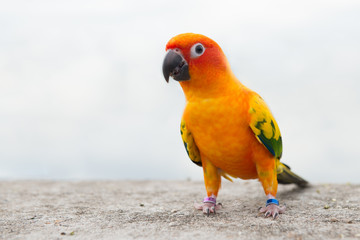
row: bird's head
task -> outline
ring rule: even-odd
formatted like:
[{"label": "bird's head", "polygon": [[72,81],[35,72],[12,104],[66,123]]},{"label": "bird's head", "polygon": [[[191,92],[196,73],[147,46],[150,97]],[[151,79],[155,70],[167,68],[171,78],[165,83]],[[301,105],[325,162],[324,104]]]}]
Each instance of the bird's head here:
[{"label": "bird's head", "polygon": [[217,43],[204,35],[191,33],[184,33],[174,37],[167,43],[166,48],[167,52],[163,64],[163,74],[166,81],[168,82],[170,77],[177,81],[179,81],[185,92],[198,90],[204,92],[215,87],[222,82],[221,79],[228,77],[231,73],[231,71],[227,60],[223,52]]}]

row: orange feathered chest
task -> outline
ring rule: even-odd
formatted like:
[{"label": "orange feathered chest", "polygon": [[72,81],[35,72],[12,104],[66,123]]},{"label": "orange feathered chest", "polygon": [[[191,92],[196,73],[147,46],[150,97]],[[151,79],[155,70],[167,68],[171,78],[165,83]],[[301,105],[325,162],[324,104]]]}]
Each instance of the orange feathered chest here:
[{"label": "orange feathered chest", "polygon": [[213,163],[217,167],[229,174],[235,177],[239,177],[244,179],[255,178],[257,177],[256,169],[253,160],[254,148],[258,148],[259,144],[249,126],[249,92],[238,89],[239,91],[226,96],[204,99],[193,99],[187,102],[183,117],[194,138],[196,144],[200,152],[201,158],[205,158]]}]

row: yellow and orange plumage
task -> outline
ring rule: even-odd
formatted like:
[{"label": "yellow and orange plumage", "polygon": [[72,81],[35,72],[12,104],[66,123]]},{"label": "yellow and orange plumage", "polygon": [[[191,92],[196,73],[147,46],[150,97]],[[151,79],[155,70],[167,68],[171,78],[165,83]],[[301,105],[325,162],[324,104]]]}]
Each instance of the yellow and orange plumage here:
[{"label": "yellow and orange plumage", "polygon": [[[278,178],[281,183],[296,183],[303,186],[307,182],[291,172],[287,166],[279,162],[282,152],[282,141],[279,128],[269,109],[263,100],[258,94],[246,87],[235,77],[223,52],[216,42],[200,34],[187,33],[175,36],[167,44],[166,49],[171,56],[167,57],[164,61],[163,69],[165,78],[170,76],[179,81],[186,98],[186,105],[181,122],[181,133],[188,155],[193,162],[203,167],[205,184],[208,197],[212,196],[216,198],[221,184],[221,177],[229,178],[253,179],[258,178],[262,184],[266,195],[270,198],[275,198],[277,190]],[[168,66],[170,61],[173,63],[177,61],[178,65]],[[277,216],[277,214],[270,211],[271,215]]]}]

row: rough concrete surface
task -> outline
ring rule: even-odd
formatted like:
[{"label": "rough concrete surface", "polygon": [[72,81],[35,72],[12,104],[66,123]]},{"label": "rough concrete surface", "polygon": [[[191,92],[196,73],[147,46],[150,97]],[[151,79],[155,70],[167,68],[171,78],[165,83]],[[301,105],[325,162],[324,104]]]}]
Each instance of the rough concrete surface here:
[{"label": "rough concrete surface", "polygon": [[276,220],[257,215],[257,209],[265,203],[265,196],[259,183],[254,181],[246,182],[224,183],[220,192],[218,200],[223,203],[224,208],[215,215],[207,217],[193,207],[194,200],[200,202],[204,196],[205,190],[202,182],[184,181],[85,181],[77,182],[55,181],[1,181],[0,186],[0,239],[360,239],[360,185],[346,184],[339,185],[329,184],[314,185],[305,189],[299,189],[294,186],[279,186],[278,197],[281,204],[286,203],[288,210]]}]

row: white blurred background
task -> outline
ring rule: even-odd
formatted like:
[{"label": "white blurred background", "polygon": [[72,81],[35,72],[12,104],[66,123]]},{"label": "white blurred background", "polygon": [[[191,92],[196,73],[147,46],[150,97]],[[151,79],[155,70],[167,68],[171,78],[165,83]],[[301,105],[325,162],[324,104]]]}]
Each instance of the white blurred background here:
[{"label": "white blurred background", "polygon": [[185,102],[181,88],[176,81],[165,82],[161,68],[167,41],[176,34],[187,32],[202,33],[217,41],[227,56],[234,72],[243,83],[257,92],[266,100],[277,120],[283,135],[284,151],[282,160],[297,173],[312,182],[349,182],[360,183],[360,143],[360,2],[343,0],[303,1],[206,1],[200,2],[185,0],[172,2],[163,0],[143,1],[107,1],[93,0],[51,1],[45,0],[1,1],[0,14],[0,179],[15,179],[202,179],[202,170],[188,159],[180,137],[179,125]]}]

